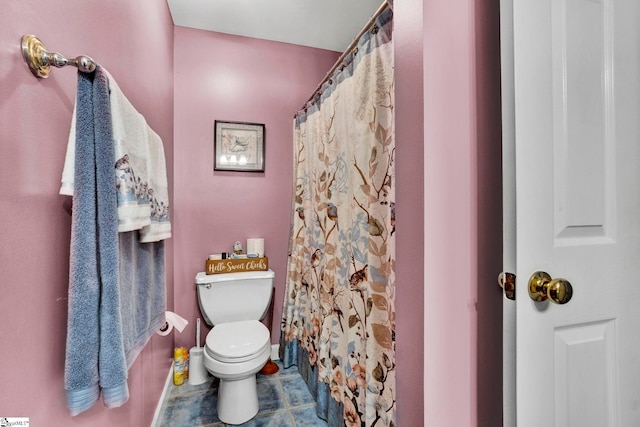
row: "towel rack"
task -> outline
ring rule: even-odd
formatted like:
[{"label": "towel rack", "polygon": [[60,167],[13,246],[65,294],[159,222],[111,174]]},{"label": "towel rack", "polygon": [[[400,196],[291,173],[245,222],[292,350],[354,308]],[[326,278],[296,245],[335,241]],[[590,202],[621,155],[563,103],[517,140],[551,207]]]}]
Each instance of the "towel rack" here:
[{"label": "towel rack", "polygon": [[77,67],[80,71],[87,72],[93,72],[96,68],[96,62],[91,58],[84,55],[69,59],[57,52],[48,52],[44,45],[38,37],[28,34],[22,35],[21,44],[23,58],[34,75],[39,78],[47,78],[49,74],[51,65],[60,68],[69,65]]}]

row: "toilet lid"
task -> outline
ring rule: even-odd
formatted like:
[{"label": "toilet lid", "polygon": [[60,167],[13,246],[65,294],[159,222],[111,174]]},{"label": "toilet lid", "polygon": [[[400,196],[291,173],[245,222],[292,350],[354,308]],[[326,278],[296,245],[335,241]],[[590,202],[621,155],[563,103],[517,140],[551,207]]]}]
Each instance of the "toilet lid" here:
[{"label": "toilet lid", "polygon": [[224,323],[217,325],[209,332],[206,338],[206,350],[211,356],[223,361],[238,362],[246,360],[248,356],[253,356],[270,343],[269,330],[260,322],[256,320],[243,321]]}]

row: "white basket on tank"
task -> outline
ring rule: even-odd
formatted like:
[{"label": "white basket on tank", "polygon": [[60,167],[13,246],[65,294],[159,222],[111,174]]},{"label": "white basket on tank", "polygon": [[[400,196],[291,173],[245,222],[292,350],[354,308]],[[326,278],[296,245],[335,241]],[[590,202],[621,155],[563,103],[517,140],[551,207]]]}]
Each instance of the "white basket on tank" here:
[{"label": "white basket on tank", "polygon": [[246,320],[261,320],[265,315],[270,303],[275,273],[271,270],[262,271],[244,272],[208,275],[204,272],[198,273],[195,279],[200,309],[206,323],[211,326],[218,324]]}]

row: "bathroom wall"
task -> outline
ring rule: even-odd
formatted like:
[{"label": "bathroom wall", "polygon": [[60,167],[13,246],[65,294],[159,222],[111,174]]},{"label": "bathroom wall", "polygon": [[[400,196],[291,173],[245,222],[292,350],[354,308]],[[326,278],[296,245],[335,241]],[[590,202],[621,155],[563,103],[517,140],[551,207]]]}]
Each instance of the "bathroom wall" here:
[{"label": "bathroom wall", "polygon": [[424,99],[424,278],[424,426],[492,427],[502,425],[502,392],[502,296],[496,282],[502,263],[500,88],[499,0],[424,0],[423,5],[423,33]]},{"label": "bathroom wall", "polygon": [[[424,415],[425,364],[424,347],[427,339],[432,340],[428,343],[434,346],[433,337],[424,336],[424,296],[433,284],[424,280],[425,242],[429,237],[424,235],[425,223],[425,190],[424,175],[425,129],[423,89],[424,85],[422,0],[403,0],[394,4],[394,47],[396,118],[396,241],[397,247],[396,274],[396,370],[397,426],[423,426]],[[432,426],[451,426],[456,425],[443,422]]]},{"label": "bathroom wall", "polygon": [[[290,208],[292,189],[292,118],[338,58],[339,53],[335,52],[181,27],[175,27],[175,111],[175,228],[175,310],[191,322],[185,331],[175,338],[178,345],[194,346],[195,319],[201,316],[198,306],[194,278],[203,268],[208,254],[232,250],[233,243],[238,239],[244,246],[247,238],[264,237],[269,266],[276,274],[276,289],[272,341],[278,343],[285,278],[290,220]],[[265,124],[265,173],[213,172],[214,120],[240,121]],[[203,328],[202,339],[208,330]]]},{"label": "bathroom wall", "polygon": [[[153,0],[96,2],[83,0],[23,0],[3,2],[0,17],[0,179],[2,186],[0,193],[0,314],[0,347],[3,359],[0,375],[0,417],[29,417],[32,426],[144,426],[150,423],[169,369],[169,357],[173,343],[170,337],[154,337],[130,370],[130,400],[123,407],[107,411],[100,401],[89,411],[73,418],[67,413],[63,380],[66,334],[71,199],[58,193],[70,122],[76,91],[76,70],[72,67],[53,70],[48,79],[38,80],[29,71],[21,58],[20,39],[25,32],[38,35],[49,49],[71,56],[83,54],[90,55],[108,69],[134,104],[164,140],[171,183],[173,158],[173,27],[166,3]],[[173,299],[172,244],[168,243],[168,303],[171,308]]]}]

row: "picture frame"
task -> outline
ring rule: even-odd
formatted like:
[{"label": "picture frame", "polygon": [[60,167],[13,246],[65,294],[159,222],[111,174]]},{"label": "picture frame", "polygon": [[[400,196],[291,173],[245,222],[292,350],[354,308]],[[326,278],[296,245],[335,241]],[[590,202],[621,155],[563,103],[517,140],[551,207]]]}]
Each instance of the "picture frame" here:
[{"label": "picture frame", "polygon": [[257,172],[265,172],[265,124],[215,120],[214,125],[214,171]]}]

